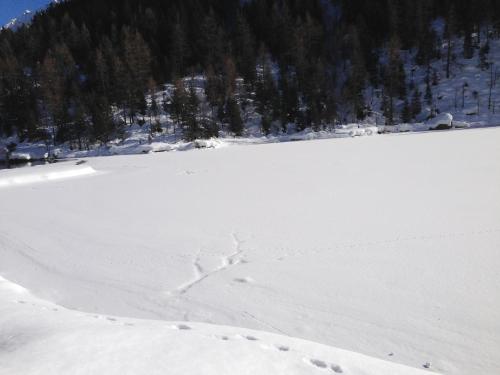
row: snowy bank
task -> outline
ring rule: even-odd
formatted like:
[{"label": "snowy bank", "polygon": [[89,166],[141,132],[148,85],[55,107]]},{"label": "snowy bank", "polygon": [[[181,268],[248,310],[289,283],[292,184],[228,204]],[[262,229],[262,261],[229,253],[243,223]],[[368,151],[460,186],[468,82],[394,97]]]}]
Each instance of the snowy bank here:
[{"label": "snowy bank", "polygon": [[372,358],[359,354],[293,338],[252,330],[195,323],[181,323],[134,319],[72,311],[34,297],[29,291],[0,277],[0,375],[33,375],[38,374],[65,375],[69,374],[146,375],[164,374],[175,375],[203,374],[208,375],[302,375],[320,373],[360,375],[422,375],[428,372]]},{"label": "snowy bank", "polygon": [[[388,126],[384,125],[356,124],[339,125],[330,130],[314,131],[310,129],[295,133],[263,136],[256,134],[250,134],[244,137],[224,137],[188,142],[179,140],[178,136],[162,134],[150,138],[148,126],[141,127],[137,126],[131,126],[126,138],[122,140],[118,139],[113,140],[104,145],[96,146],[88,150],[78,150],[72,149],[66,144],[52,148],[51,154],[58,159],[95,157],[101,156],[149,154],[147,153],[186,151],[201,149],[213,149],[236,145],[252,145],[312,140],[346,138],[372,136],[385,133],[422,132],[432,130],[478,128],[493,127],[484,122],[470,122],[454,120],[453,116],[448,113],[444,113],[424,123],[399,124]],[[48,159],[49,153],[44,143],[38,143],[22,142],[17,145],[16,151],[12,153],[11,159],[17,161],[32,161]],[[15,137],[3,140],[4,144],[18,141]],[[0,152],[0,162],[5,156]]]}]

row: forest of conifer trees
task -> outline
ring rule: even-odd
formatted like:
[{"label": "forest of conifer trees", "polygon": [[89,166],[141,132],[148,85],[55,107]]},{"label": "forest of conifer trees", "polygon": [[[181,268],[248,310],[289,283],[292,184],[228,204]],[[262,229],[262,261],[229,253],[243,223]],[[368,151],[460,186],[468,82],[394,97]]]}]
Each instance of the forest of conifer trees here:
[{"label": "forest of conifer trees", "polygon": [[[298,130],[310,127],[318,130],[341,119],[338,108],[348,108],[348,120],[363,119],[371,109],[362,94],[368,85],[383,89],[382,111],[388,125],[400,120],[410,122],[421,109],[421,93],[408,85],[400,51],[415,50],[415,63],[424,67],[441,58],[449,68],[451,56],[442,56],[440,46],[458,36],[463,37],[463,55],[470,58],[473,48],[488,48],[479,38],[485,28],[498,35],[500,31],[500,3],[493,0],[421,0],[255,0],[251,1],[229,0],[124,0],[119,2],[102,0],[70,0],[37,14],[31,24],[15,30],[3,29],[0,33],[0,136],[17,135],[20,140],[42,140],[55,143],[69,142],[81,149],[97,142],[104,143],[121,132],[127,124],[144,121],[145,116],[155,120],[160,110],[168,111],[186,139],[217,137],[221,128],[235,135],[242,135],[245,126],[241,110],[251,101],[262,118],[261,125],[263,133],[270,133],[271,124],[295,123]],[[204,103],[200,103],[200,96],[182,77],[205,76]],[[161,101],[148,100],[164,83],[172,83],[175,88],[172,97]],[[439,17],[446,21],[444,36],[440,39],[430,24]],[[404,110],[396,114],[394,100],[404,100]],[[157,120],[152,121],[152,131],[163,131]],[[430,72],[426,80],[428,87],[433,76]]]}]

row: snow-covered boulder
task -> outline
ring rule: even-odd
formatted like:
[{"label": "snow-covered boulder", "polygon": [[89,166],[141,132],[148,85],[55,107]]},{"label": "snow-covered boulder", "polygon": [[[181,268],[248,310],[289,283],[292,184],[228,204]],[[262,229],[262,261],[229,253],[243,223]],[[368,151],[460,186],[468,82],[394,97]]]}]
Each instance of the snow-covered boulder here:
[{"label": "snow-covered boulder", "polygon": [[463,121],[453,121],[453,127],[456,128],[470,128],[471,126],[471,124],[467,122]]},{"label": "snow-covered boulder", "polygon": [[448,129],[452,128],[453,118],[453,116],[449,113],[442,113],[433,118],[429,120],[426,124],[429,130],[435,130]]},{"label": "snow-covered boulder", "polygon": [[413,125],[408,123],[405,123],[401,124],[395,125],[395,130],[396,128],[398,132],[410,132],[414,130],[413,127]]},{"label": "snow-covered boulder", "polygon": [[371,136],[377,134],[378,134],[379,130],[377,126],[367,126],[363,128],[364,132],[364,135]]},{"label": "snow-covered boulder", "polygon": [[344,125],[338,125],[335,130],[334,133],[343,136],[349,136],[351,137],[368,135],[369,136],[377,134],[379,130],[377,126],[366,126],[358,124],[348,124]]},{"label": "snow-covered boulder", "polygon": [[32,157],[30,153],[28,152],[13,152],[11,156],[11,159],[14,160],[24,161],[28,161],[32,160]]}]

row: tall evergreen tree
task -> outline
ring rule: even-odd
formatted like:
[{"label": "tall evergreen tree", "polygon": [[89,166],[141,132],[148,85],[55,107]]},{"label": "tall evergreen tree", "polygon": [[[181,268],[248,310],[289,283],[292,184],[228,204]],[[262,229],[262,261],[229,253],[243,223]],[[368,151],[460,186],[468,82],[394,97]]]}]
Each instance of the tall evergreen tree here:
[{"label": "tall evergreen tree", "polygon": [[358,33],[356,27],[352,26],[349,34],[351,47],[350,72],[345,91],[347,99],[350,104],[357,119],[363,119],[365,116],[365,100],[363,96],[363,92],[365,88],[367,74],[366,67],[361,49]]},{"label": "tall evergreen tree", "polygon": [[396,98],[404,99],[406,96],[406,78],[403,63],[400,56],[400,44],[399,39],[395,36],[393,36],[390,42],[388,52],[388,62],[385,73],[385,90],[389,100],[388,105],[388,112],[389,116],[388,121],[391,126],[394,122],[394,102]]},{"label": "tall evergreen tree", "polygon": [[236,136],[241,136],[243,133],[244,126],[241,114],[240,108],[234,96],[230,96],[227,102],[227,109],[229,124],[229,130]]},{"label": "tall evergreen tree", "polygon": [[212,7],[206,16],[201,26],[198,47],[200,57],[204,67],[212,66],[217,72],[221,72],[223,70],[224,58],[226,47],[225,38],[223,29],[219,25],[214,11]]},{"label": "tall evergreen tree", "polygon": [[451,63],[453,55],[453,38],[455,34],[456,30],[456,18],[455,9],[453,5],[452,5],[449,12],[447,16],[446,23],[445,36],[447,43],[446,69],[446,79],[450,78]]},{"label": "tall evergreen tree", "polygon": [[171,33],[171,75],[174,79],[180,77],[184,75],[186,71],[186,65],[187,59],[189,55],[189,46],[187,42],[183,24],[181,22],[180,17],[178,14]]},{"label": "tall evergreen tree", "polygon": [[471,59],[474,55],[474,51],[472,37],[472,32],[470,24],[466,24],[464,28],[464,36],[463,51],[463,55],[465,59]]},{"label": "tall evergreen tree", "polygon": [[421,112],[422,111],[421,94],[417,86],[413,94],[411,104],[411,116],[412,118],[416,118]]},{"label": "tall evergreen tree", "polygon": [[188,94],[185,87],[184,83],[182,79],[176,80],[172,98],[171,103],[170,110],[174,118],[174,134],[176,134],[175,123],[179,127],[184,128],[184,122],[186,115],[188,104]]},{"label": "tall evergreen tree", "polygon": [[[279,119],[279,94],[272,73],[270,65],[265,54],[261,53],[261,62],[262,72],[258,78],[256,90],[256,98],[257,110],[260,115],[270,123],[275,120]],[[267,125],[262,127],[266,135],[270,129]]]},{"label": "tall evergreen tree", "polygon": [[249,26],[243,15],[239,13],[237,18],[236,29],[234,37],[233,50],[238,70],[244,79],[250,82],[254,82],[256,77],[256,60],[255,41]]},{"label": "tall evergreen tree", "polygon": [[200,102],[195,89],[194,84],[192,79],[191,81],[186,106],[182,114],[182,120],[185,140],[192,141],[199,138],[202,138],[202,131],[198,117],[198,113],[199,107]]}]

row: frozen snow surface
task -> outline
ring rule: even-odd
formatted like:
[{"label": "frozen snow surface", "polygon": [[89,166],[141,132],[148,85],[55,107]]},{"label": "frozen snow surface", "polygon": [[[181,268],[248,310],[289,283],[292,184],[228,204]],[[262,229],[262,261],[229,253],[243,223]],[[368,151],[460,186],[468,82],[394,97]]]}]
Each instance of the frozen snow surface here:
[{"label": "frozen snow surface", "polygon": [[[0,374],[329,374],[416,374],[426,372],[493,375],[500,372],[500,128],[406,134],[207,149],[189,152],[91,158],[81,166],[73,162],[0,172],[1,181],[24,180],[26,175],[46,176],[55,172],[61,179],[38,178],[23,184],[10,183],[0,189],[0,317]],[[90,167],[93,173],[74,173]]]}]

